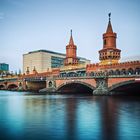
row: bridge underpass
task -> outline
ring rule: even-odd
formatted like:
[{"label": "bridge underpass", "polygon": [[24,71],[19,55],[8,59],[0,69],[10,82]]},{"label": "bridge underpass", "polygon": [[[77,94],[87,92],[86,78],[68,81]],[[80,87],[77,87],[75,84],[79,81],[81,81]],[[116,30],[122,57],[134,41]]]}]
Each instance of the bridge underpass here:
[{"label": "bridge underpass", "polygon": [[7,89],[10,90],[17,90],[18,86],[15,84],[11,84],[9,85],[8,85]]},{"label": "bridge underpass", "polygon": [[27,90],[32,91],[40,91],[38,90],[46,88],[46,81],[28,81],[26,87],[27,85],[26,89],[27,87]]},{"label": "bridge underpass", "polygon": [[90,87],[86,85],[79,83],[70,83],[63,85],[60,87],[59,87],[57,91],[61,93],[62,94],[76,94],[89,95],[93,95],[93,89]]},{"label": "bridge underpass", "polygon": [[0,89],[3,90],[1,89],[5,89],[4,85],[0,85]]},{"label": "bridge underpass", "polygon": [[139,82],[135,82],[134,81],[130,82],[127,82],[123,84],[118,85],[111,90],[110,90],[113,94],[113,95],[117,94],[115,95],[125,95],[136,96],[140,96],[140,83]]}]

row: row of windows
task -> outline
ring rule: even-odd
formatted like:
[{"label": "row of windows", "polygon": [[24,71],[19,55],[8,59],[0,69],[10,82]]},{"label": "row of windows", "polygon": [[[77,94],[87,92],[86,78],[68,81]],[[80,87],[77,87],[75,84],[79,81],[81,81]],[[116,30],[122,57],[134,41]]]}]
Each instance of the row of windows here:
[{"label": "row of windows", "polygon": [[[110,55],[120,55],[120,52],[109,52]],[[107,55],[109,53],[107,52],[104,52],[100,53],[100,55]]]},{"label": "row of windows", "polygon": [[55,56],[51,56],[51,67],[54,68],[59,68],[57,67],[63,66],[64,58],[57,57]]},{"label": "row of windows", "polygon": [[110,59],[117,59],[121,57],[119,56],[100,56],[100,60],[104,60],[109,58]]},{"label": "row of windows", "polygon": [[[51,67],[53,68],[57,68],[64,65],[64,58],[57,57],[55,56],[51,56]],[[78,60],[77,58],[70,60],[66,59],[65,63],[69,64],[67,63],[71,64],[75,64],[78,63]],[[80,61],[79,62],[84,63],[86,62]]]},{"label": "row of windows", "polygon": [[[119,74],[117,75],[124,74],[140,74],[140,68],[135,68],[137,69],[128,68],[130,69],[124,69],[118,70],[120,69],[115,70],[103,71],[98,72],[101,73],[106,73],[110,75],[115,75]],[[97,72],[91,72],[92,76],[93,75]]]},{"label": "row of windows", "polygon": [[0,70],[5,71],[9,71],[9,65],[4,63],[3,63],[1,64],[0,65]]}]

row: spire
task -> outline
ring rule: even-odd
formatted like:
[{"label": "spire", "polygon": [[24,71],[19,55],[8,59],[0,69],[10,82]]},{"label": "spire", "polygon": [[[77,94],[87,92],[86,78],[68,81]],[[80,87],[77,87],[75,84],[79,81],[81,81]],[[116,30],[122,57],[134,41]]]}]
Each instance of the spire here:
[{"label": "spire", "polygon": [[37,70],[36,69],[34,65],[33,74],[37,74]]},{"label": "spire", "polygon": [[107,33],[113,33],[113,31],[111,23],[111,13],[108,14],[109,18],[108,26],[106,32]]},{"label": "spire", "polygon": [[70,38],[69,45],[74,45],[74,43],[72,35],[72,31],[71,29],[71,34]]},{"label": "spire", "polygon": [[36,71],[35,65],[33,71]]},{"label": "spire", "polygon": [[29,68],[30,67],[27,67],[26,74],[29,74],[30,73]]}]

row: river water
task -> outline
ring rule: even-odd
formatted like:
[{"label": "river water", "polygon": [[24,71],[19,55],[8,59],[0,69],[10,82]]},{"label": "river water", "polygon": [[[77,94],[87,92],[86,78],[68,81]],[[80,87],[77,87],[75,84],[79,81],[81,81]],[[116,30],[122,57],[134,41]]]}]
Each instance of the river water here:
[{"label": "river water", "polygon": [[140,140],[140,97],[122,96],[95,96],[73,95],[25,95],[21,92],[0,91],[0,140]]}]

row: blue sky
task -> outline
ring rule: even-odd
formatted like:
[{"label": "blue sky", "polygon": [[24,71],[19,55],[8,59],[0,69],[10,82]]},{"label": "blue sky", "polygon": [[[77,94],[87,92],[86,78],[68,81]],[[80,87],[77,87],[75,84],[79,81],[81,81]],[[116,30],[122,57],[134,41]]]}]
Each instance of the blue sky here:
[{"label": "blue sky", "polygon": [[125,58],[132,56],[136,56],[140,55],[140,7],[139,9],[140,1],[138,0],[0,0],[0,62],[4,62],[10,64],[10,70],[13,71],[20,69],[22,69],[22,55],[31,51],[42,49],[45,49],[65,53],[65,46],[68,44],[70,36],[70,29],[74,30],[73,31],[73,35],[74,41],[77,46],[77,52],[78,56],[85,57],[93,62],[91,63],[98,62],[98,52],[102,47],[102,35],[106,30],[108,22],[108,13],[111,12],[111,20],[114,32],[116,32],[118,37],[117,40],[117,47],[122,50],[122,57]]}]

